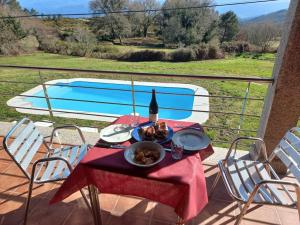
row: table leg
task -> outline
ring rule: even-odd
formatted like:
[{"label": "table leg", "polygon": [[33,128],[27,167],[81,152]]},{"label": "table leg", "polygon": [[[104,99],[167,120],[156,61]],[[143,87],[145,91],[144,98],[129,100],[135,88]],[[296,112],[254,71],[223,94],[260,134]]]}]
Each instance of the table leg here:
[{"label": "table leg", "polygon": [[176,225],[184,225],[184,222],[181,217],[178,216],[177,219]]},{"label": "table leg", "polygon": [[90,199],[92,211],[94,222],[95,225],[102,225],[101,212],[98,196],[98,189],[93,185],[89,185],[88,187]]}]

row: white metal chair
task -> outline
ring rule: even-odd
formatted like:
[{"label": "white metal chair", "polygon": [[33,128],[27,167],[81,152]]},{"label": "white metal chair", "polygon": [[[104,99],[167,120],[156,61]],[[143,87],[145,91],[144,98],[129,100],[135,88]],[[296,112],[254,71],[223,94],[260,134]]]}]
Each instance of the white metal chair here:
[{"label": "white metal chair", "polygon": [[[222,177],[226,188],[231,197],[237,201],[241,210],[241,212],[235,223],[236,225],[240,224],[251,203],[261,205],[265,204],[297,208],[297,201],[295,195],[291,188],[295,188],[296,194],[299,189],[299,183],[286,181],[281,180],[272,167],[270,163],[276,156],[282,161],[289,171],[300,183],[300,140],[299,136],[300,132],[300,128],[293,128],[287,132],[275,149],[268,158],[267,155],[265,144],[263,140],[259,138],[244,137],[240,137],[234,140],[230,147],[225,159],[218,163],[219,171],[211,189],[210,196],[212,195],[220,177]],[[251,140],[256,142],[260,146],[262,153],[262,160],[258,161],[254,161],[238,159],[235,158],[236,149],[238,144],[241,140]]]},{"label": "white metal chair", "polygon": [[[26,177],[30,180],[24,218],[24,225],[26,225],[32,192],[33,183],[41,184],[45,183],[58,181],[66,179],[72,170],[84,156],[87,152],[89,147],[85,142],[85,139],[81,131],[77,126],[69,125],[54,128],[51,135],[50,141],[50,145],[48,145],[32,121],[27,118],[24,118],[14,126],[3,139],[3,144],[4,148]],[[82,140],[82,145],[72,146],[62,146],[58,148],[52,148],[53,142],[53,138],[58,129],[72,128],[77,130]],[[36,155],[41,148],[42,144],[46,147],[47,151],[43,156],[35,161]],[[86,196],[81,189],[81,193],[90,210],[90,206]]]}]

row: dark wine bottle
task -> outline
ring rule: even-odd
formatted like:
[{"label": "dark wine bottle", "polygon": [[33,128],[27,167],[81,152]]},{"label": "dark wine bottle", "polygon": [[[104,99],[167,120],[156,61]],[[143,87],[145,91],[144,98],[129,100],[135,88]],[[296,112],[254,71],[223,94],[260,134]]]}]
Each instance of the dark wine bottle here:
[{"label": "dark wine bottle", "polygon": [[149,107],[149,121],[154,122],[156,123],[158,120],[158,105],[156,100],[156,96],[155,89],[152,89],[152,96],[151,101]]}]

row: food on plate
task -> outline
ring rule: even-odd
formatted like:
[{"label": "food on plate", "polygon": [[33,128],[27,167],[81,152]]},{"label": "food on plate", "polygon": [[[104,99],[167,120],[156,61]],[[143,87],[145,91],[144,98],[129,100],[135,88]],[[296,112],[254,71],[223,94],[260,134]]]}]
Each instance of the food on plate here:
[{"label": "food on plate", "polygon": [[145,147],[138,148],[135,150],[134,155],[134,161],[139,164],[146,165],[148,165],[156,162],[160,157],[160,151],[157,149],[155,149],[147,147],[143,146]]},{"label": "food on plate", "polygon": [[147,140],[151,141],[158,140],[164,140],[168,135],[168,128],[166,123],[164,122],[158,122],[153,125],[142,127],[138,130],[140,136],[142,140]]}]

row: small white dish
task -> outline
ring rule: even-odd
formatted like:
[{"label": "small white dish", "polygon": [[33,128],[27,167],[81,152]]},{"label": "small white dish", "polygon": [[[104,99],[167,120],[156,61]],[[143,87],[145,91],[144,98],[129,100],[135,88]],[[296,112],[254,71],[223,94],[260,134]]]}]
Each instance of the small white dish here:
[{"label": "small white dish", "polygon": [[100,131],[100,138],[106,142],[113,143],[119,143],[124,142],[130,139],[132,136],[131,137],[132,130],[130,126],[125,124],[113,124],[115,125],[111,125],[105,128]]},{"label": "small white dish", "polygon": [[192,129],[184,129],[175,133],[172,139],[173,143],[177,145],[180,145],[184,147],[184,150],[191,151],[196,151],[201,150],[207,148],[211,141],[207,135],[202,132],[198,130]]},{"label": "small white dish", "polygon": [[[165,151],[163,147],[160,144],[149,141],[143,141],[141,142],[137,142],[129,146],[124,152],[124,156],[127,162],[138,167],[148,168],[158,164],[159,163],[164,159],[165,155]],[[139,148],[143,148],[143,146],[150,148],[156,149],[160,151],[160,156],[158,160],[151,164],[147,164],[147,165],[136,163],[134,159],[135,151]]]}]

